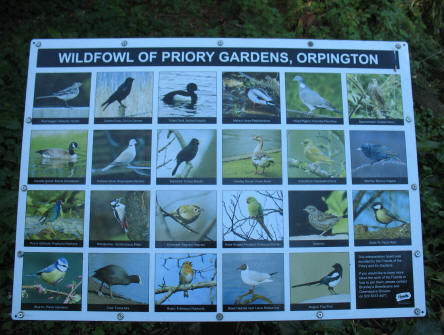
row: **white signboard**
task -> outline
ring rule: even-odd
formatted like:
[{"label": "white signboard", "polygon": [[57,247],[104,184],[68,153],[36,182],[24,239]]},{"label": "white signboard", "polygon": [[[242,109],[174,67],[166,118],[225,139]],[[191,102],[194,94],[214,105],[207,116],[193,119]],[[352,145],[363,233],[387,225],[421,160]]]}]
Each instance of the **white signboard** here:
[{"label": "white signboard", "polygon": [[414,119],[407,43],[399,42],[323,41],[258,39],[81,39],[77,40],[36,40],[31,43],[20,178],[12,319],[31,320],[224,321],[301,320],[424,316],[425,312],[424,277]]}]

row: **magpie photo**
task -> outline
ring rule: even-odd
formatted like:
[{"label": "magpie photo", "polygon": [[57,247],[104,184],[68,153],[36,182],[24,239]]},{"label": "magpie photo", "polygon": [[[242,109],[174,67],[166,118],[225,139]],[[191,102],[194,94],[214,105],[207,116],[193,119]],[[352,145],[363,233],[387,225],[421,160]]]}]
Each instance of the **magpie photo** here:
[{"label": "magpie photo", "polygon": [[292,286],[292,288],[304,286],[309,286],[318,284],[319,285],[324,284],[322,285],[327,285],[328,289],[330,292],[330,294],[337,294],[334,289],[334,287],[338,285],[342,278],[342,275],[343,271],[342,266],[338,263],[337,263],[332,266],[335,269],[332,271],[327,275],[316,281],[305,283]]},{"label": "magpie photo", "polygon": [[130,93],[131,92],[132,84],[134,80],[135,79],[130,77],[125,80],[125,82],[120,85],[117,89],[101,106],[102,106],[104,111],[110,104],[111,104],[116,101],[118,101],[120,105],[126,108],[126,107],[122,102]]}]

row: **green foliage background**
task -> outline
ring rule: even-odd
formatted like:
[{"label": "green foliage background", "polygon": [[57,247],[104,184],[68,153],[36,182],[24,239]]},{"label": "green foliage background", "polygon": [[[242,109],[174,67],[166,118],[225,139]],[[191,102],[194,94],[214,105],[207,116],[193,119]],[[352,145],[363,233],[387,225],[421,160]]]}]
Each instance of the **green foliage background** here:
[{"label": "green foliage background", "polygon": [[0,4],[3,15],[0,24],[2,43],[0,50],[0,150],[2,161],[0,204],[3,229],[0,246],[0,256],[2,260],[0,280],[1,330],[6,334],[34,333],[39,334],[57,331],[59,335],[76,333],[100,335],[106,333],[137,334],[150,332],[168,334],[206,333],[216,328],[214,324],[141,323],[15,322],[10,319],[17,199],[23,115],[30,39],[37,38],[167,37],[245,37],[343,39],[408,41],[410,49],[418,149],[426,286],[427,316],[421,319],[353,320],[294,322],[271,322],[222,324],[224,330],[240,334],[441,334],[444,316],[443,309],[444,282],[442,256],[443,244],[442,222],[444,218],[443,200],[444,191],[442,187],[444,155],[443,135],[444,131],[444,94],[442,53],[444,36],[443,22],[444,0],[376,0],[371,2],[360,0],[326,0],[322,1],[282,0],[183,1],[167,0],[144,1],[140,0],[42,1],[18,1],[6,0]]}]

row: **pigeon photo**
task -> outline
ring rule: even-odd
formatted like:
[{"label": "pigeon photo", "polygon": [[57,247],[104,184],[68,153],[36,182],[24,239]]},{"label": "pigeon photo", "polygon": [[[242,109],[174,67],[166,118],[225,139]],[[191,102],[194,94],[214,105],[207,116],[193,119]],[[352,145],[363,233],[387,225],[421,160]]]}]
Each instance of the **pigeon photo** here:
[{"label": "pigeon photo", "polygon": [[190,247],[216,247],[217,219],[217,202],[216,191],[209,190],[205,191],[188,190],[184,192],[181,190],[170,190],[166,191],[158,190],[156,201],[156,246],[171,247],[182,247],[189,242]]},{"label": "pigeon photo", "polygon": [[125,123],[125,119],[138,119],[150,122],[152,117],[153,101],[153,72],[99,72],[97,76],[95,104],[95,123],[104,123],[106,118],[107,122],[113,119],[118,119],[120,123]]},{"label": "pigeon photo", "polygon": [[349,254],[344,252],[330,252],[328,253],[290,253],[290,302],[291,310],[309,310],[315,306],[330,305],[331,309],[350,309],[350,289]]},{"label": "pigeon photo", "polygon": [[80,123],[87,123],[89,114],[90,95],[91,87],[91,73],[36,73],[33,107],[32,113],[33,123],[38,123],[43,124],[51,121],[58,124],[65,123],[62,119],[75,119]]},{"label": "pigeon photo", "polygon": [[288,196],[289,202],[289,222],[290,246],[298,247],[333,246],[348,246],[348,240],[347,191],[290,191]]},{"label": "pigeon photo", "polygon": [[279,73],[275,72],[224,72],[222,75],[222,105],[223,123],[251,123],[253,120],[255,124],[260,123],[280,123],[280,84]]},{"label": "pigeon photo", "polygon": [[398,190],[362,190],[358,191],[353,191],[353,200],[354,205],[353,212],[354,233],[355,245],[372,245],[369,243],[377,243],[377,240],[390,240],[391,244],[400,245],[410,244],[411,234],[410,207],[409,196],[408,191]]},{"label": "pigeon photo", "polygon": [[78,241],[78,246],[82,246],[83,236],[85,193],[82,191],[40,191],[32,190],[27,192],[26,205],[25,232],[25,245],[38,246],[40,241]]},{"label": "pigeon photo", "polygon": [[216,72],[177,71],[163,71],[159,73],[159,108],[158,113],[159,123],[194,123],[193,119],[199,120],[199,123],[216,123],[216,97],[217,95]]},{"label": "pigeon photo", "polygon": [[[68,310],[81,310],[82,288],[82,269],[83,257],[82,253],[42,252],[25,252],[23,259],[22,292],[22,309],[43,309],[58,310],[57,305],[61,304],[66,306]],[[49,306],[54,305],[50,308],[44,306]]]},{"label": "pigeon photo", "polygon": [[340,74],[298,73],[285,73],[286,85],[286,100],[287,122],[292,123],[324,123],[319,120],[329,120],[329,123],[343,123],[341,78]]},{"label": "pigeon photo", "polygon": [[372,124],[370,120],[374,120],[373,124],[403,124],[403,114],[402,93],[400,75],[396,74],[347,74],[347,93],[349,116],[349,122],[352,124],[360,124],[362,122],[366,124]]}]

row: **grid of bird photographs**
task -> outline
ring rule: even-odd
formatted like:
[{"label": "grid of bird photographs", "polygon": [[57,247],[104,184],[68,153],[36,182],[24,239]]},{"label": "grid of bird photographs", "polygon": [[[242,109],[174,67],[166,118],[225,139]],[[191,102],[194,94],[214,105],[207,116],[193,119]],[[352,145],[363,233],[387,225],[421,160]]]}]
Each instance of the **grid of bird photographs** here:
[{"label": "grid of bird photographs", "polygon": [[149,184],[151,173],[151,130],[94,130],[93,150],[92,173],[92,184]]},{"label": "grid of bird photographs", "polygon": [[36,73],[32,116],[32,123],[37,124],[87,124],[89,115],[90,103],[91,79],[91,73]]},{"label": "grid of bird photographs", "polygon": [[288,196],[289,202],[289,225],[290,247],[321,247],[348,246],[348,229],[347,206],[347,192],[344,190],[336,190],[334,191],[290,191]]},{"label": "grid of bird photographs", "polygon": [[149,259],[146,254],[138,253],[124,254],[126,253],[90,253],[88,259],[88,284],[87,307],[88,311],[114,311],[137,312],[148,312],[149,308],[149,294],[148,285]]},{"label": "grid of bird photographs", "polygon": [[158,123],[175,124],[181,124],[197,123],[201,124],[212,123],[216,123],[217,103],[217,97],[216,72],[183,72],[159,72],[159,96],[158,119]]},{"label": "grid of bird photographs", "polygon": [[131,124],[151,123],[152,119],[153,101],[153,72],[98,72],[96,81],[95,114],[94,122],[97,124],[110,124],[133,123]]},{"label": "grid of bird photographs", "polygon": [[286,93],[286,107],[287,123],[292,124],[343,124],[341,74],[307,73],[285,73]]},{"label": "grid of bird photographs", "polygon": [[156,247],[175,248],[216,248],[217,224],[217,198],[216,191],[209,190],[205,191],[199,191],[189,190],[184,193],[179,190],[170,190],[166,191],[157,191],[156,206]]},{"label": "grid of bird photographs", "polygon": [[90,203],[90,218],[89,243],[90,247],[94,247],[107,248],[111,247],[124,248],[149,248],[150,207],[150,191],[109,191],[92,191]]},{"label": "grid of bird photographs", "polygon": [[217,255],[212,253],[189,254],[179,253],[163,254],[156,254],[154,293],[155,311],[162,312],[216,312],[217,306]]},{"label": "grid of bird photographs", "polygon": [[264,190],[262,191],[224,191],[222,207],[223,212],[222,216],[223,222],[223,248],[244,248],[283,247],[284,224],[283,211],[283,191],[274,191]]},{"label": "grid of bird photographs", "polygon": [[81,311],[82,295],[82,271],[83,257],[82,253],[42,252],[26,252],[23,257],[23,266],[21,294],[22,296],[21,305],[21,309],[26,310]]},{"label": "grid of bird photographs", "polygon": [[34,190],[27,192],[26,207],[25,232],[24,245],[29,246],[43,247],[47,246],[62,247],[83,247],[84,212],[85,196],[85,191],[40,191]]},{"label": "grid of bird photographs", "polygon": [[[145,71],[122,68],[118,70],[62,73],[36,73],[32,103],[32,123],[24,123],[30,133],[28,164],[24,164],[30,189],[24,192],[26,209],[18,219],[23,228],[22,310],[85,310],[83,311],[156,313],[167,312],[218,312],[231,313],[288,312],[368,308],[358,288],[373,284],[380,278],[358,277],[357,272],[370,258],[377,268],[380,252],[394,268],[397,258],[411,262],[401,249],[412,247],[415,215],[411,213],[413,197],[408,188],[407,159],[408,146],[400,74],[338,73],[301,70],[266,72],[224,70],[199,66],[197,70],[164,70],[152,67]],[[82,302],[82,278],[88,277],[87,300]],[[385,252],[383,247],[397,246],[400,251]],[[407,269],[404,274],[407,280],[412,271]],[[400,293],[392,288],[388,296]],[[376,288],[368,294],[380,294]]]},{"label": "grid of bird photographs", "polygon": [[232,124],[279,124],[281,119],[280,100],[280,80],[278,72],[224,72],[222,75],[222,117],[223,123]]}]

